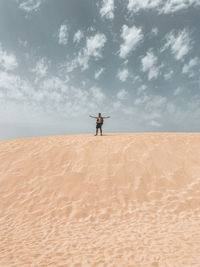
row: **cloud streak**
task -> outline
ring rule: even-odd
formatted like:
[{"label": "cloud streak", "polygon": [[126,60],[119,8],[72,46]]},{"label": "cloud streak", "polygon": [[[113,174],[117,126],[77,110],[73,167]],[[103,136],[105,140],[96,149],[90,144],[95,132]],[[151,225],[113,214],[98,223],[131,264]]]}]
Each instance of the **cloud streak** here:
[{"label": "cloud streak", "polygon": [[166,40],[167,42],[163,48],[162,51],[167,50],[165,49],[170,48],[172,53],[174,56],[176,60],[182,60],[189,52],[192,48],[193,43],[190,37],[188,30],[184,29],[177,32],[173,30],[168,34],[167,33]]},{"label": "cloud streak", "polygon": [[71,72],[72,71],[79,66],[80,66],[83,71],[87,69],[88,69],[90,59],[93,58],[96,60],[97,60],[102,57],[102,51],[107,40],[105,34],[98,33],[90,37],[87,37],[86,41],[86,45],[83,49],[79,51],[77,56],[72,62],[68,64],[67,68],[68,72]]},{"label": "cloud streak", "polygon": [[142,0],[144,1],[138,0],[129,0],[127,7],[128,11],[131,12],[136,13],[142,10],[156,9],[159,14],[169,14],[183,10],[187,9],[190,7],[198,7],[200,6],[200,2],[197,0],[167,0],[169,1],[163,0]]},{"label": "cloud streak", "polygon": [[19,4],[19,8],[28,13],[34,12],[38,11],[42,3],[42,0],[25,0],[27,1],[22,0],[18,0]]},{"label": "cloud streak", "polygon": [[101,10],[100,8],[100,13],[101,17],[105,17],[110,20],[113,20],[114,18],[114,0],[103,0]]},{"label": "cloud streak", "polygon": [[157,65],[157,58],[151,50],[150,49],[142,59],[141,58],[142,68],[143,72],[148,72],[148,79],[150,80],[154,78],[157,78],[159,74],[159,67]]},{"label": "cloud streak", "polygon": [[16,57],[13,53],[9,53],[3,49],[1,43],[0,44],[0,67],[7,71],[11,71],[17,68],[18,67],[18,63]]},{"label": "cloud streak", "polygon": [[64,24],[60,26],[58,34],[58,43],[64,45],[66,45],[68,42],[68,35],[69,27],[66,25]]},{"label": "cloud streak", "polygon": [[136,48],[139,44],[142,41],[143,37],[142,29],[140,28],[134,27],[136,26],[128,27],[127,25],[123,25],[121,33],[121,37],[123,40],[123,42],[120,47],[120,57],[122,58],[126,58],[132,51],[136,49]]}]

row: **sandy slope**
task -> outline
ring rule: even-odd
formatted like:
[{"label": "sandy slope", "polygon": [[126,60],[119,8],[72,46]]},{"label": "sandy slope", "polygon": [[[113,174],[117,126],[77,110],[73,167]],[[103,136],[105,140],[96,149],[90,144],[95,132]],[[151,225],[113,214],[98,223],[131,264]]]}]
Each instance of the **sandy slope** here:
[{"label": "sandy slope", "polygon": [[149,266],[200,266],[200,133],[128,133],[126,134],[108,134],[104,136],[82,135],[71,135],[17,139],[0,142],[0,267],[17,266],[59,266]]}]

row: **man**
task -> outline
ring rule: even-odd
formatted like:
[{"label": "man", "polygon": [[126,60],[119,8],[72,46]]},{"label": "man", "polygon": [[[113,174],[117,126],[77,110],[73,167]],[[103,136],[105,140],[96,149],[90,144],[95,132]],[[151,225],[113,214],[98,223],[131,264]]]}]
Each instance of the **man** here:
[{"label": "man", "polygon": [[96,126],[96,132],[95,136],[99,135],[98,134],[98,129],[100,129],[101,135],[102,137],[102,130],[103,120],[107,118],[110,118],[110,116],[102,117],[100,112],[98,115],[98,117],[93,116],[89,115],[89,117],[97,119]]}]

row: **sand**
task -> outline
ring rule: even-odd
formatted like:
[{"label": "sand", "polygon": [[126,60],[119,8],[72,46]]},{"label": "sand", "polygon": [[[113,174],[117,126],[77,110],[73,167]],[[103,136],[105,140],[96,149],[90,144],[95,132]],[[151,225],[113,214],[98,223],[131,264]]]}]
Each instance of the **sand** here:
[{"label": "sand", "polygon": [[200,266],[200,133],[115,133],[102,136],[84,135],[67,135],[49,136],[0,141],[0,267],[47,266],[131,266],[135,267],[168,266]]}]

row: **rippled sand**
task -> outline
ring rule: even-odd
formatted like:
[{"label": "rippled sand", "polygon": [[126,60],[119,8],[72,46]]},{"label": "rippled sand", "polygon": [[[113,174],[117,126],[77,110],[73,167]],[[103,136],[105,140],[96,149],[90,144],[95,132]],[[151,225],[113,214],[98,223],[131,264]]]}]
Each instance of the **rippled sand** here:
[{"label": "rippled sand", "polygon": [[0,142],[0,267],[14,266],[18,267],[29,266],[50,266],[54,267],[75,266],[131,266],[135,267],[168,266],[200,266],[200,133],[127,133],[125,134],[107,134],[103,136],[83,135],[70,135],[15,139]]}]

